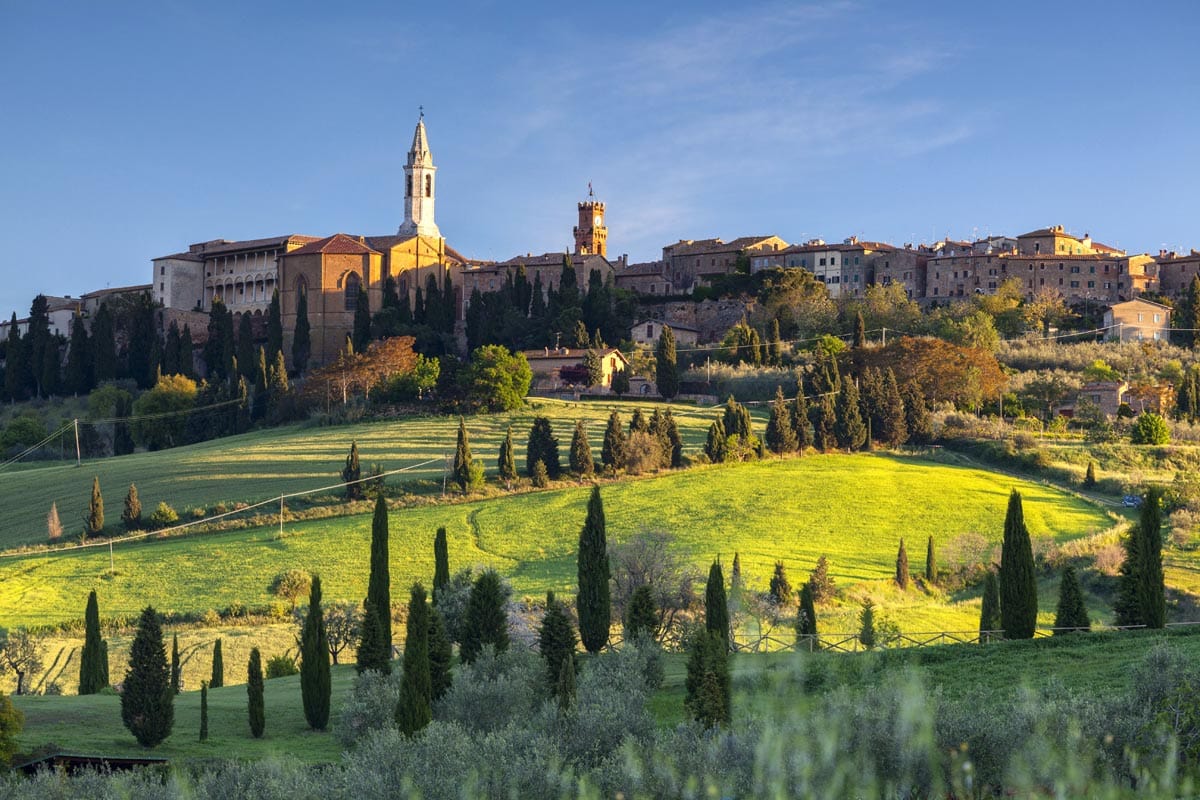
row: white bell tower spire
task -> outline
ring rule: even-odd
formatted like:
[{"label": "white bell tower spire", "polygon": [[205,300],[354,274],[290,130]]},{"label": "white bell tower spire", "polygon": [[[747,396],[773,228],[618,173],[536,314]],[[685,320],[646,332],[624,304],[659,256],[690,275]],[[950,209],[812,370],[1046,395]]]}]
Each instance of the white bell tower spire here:
[{"label": "white bell tower spire", "polygon": [[436,168],[429,150],[422,108],[404,170],[405,174],[404,219],[398,231],[399,236],[426,236],[440,238],[440,232],[435,221]]}]

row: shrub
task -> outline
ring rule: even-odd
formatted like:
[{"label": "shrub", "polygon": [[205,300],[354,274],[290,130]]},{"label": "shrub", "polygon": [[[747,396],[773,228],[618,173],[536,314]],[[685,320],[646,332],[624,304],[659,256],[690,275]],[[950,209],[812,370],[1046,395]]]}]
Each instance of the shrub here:
[{"label": "shrub", "polygon": [[153,526],[157,528],[166,527],[172,525],[178,521],[179,517],[176,511],[164,501],[160,501],[151,515],[150,519]]},{"label": "shrub", "polygon": [[1160,445],[1167,444],[1170,440],[1170,430],[1165,420],[1160,415],[1147,411],[1138,417],[1131,431],[1130,440],[1132,444],[1143,444]]},{"label": "shrub", "polygon": [[344,747],[352,747],[369,734],[375,731],[393,729],[395,725],[394,712],[399,696],[400,669],[389,674],[374,670],[368,670],[356,676],[349,694],[343,699],[335,727],[337,738]]},{"label": "shrub", "polygon": [[281,654],[267,659],[265,679],[271,679],[290,676],[298,674],[299,670],[294,659],[286,654]]}]

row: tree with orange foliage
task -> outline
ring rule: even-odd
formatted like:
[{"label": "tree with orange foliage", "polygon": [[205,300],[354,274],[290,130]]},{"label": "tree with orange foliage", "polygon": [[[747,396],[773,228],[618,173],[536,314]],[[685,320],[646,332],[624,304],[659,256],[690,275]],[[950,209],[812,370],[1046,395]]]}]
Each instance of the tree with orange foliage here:
[{"label": "tree with orange foliage", "polygon": [[411,372],[417,364],[417,354],[413,351],[414,336],[399,336],[372,342],[364,353],[355,353],[348,339],[347,346],[334,362],[311,372],[304,383],[304,393],[314,400],[323,401],[327,408],[335,397],[339,397],[344,405],[353,396],[365,395],[373,386],[396,376]]}]

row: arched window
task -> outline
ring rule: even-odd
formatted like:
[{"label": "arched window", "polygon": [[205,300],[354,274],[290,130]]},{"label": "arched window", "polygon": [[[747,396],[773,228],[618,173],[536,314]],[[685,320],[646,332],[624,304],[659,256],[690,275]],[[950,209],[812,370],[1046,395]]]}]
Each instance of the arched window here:
[{"label": "arched window", "polygon": [[307,283],[306,278],[302,275],[296,277],[295,288],[297,297],[307,295]]},{"label": "arched window", "polygon": [[432,175],[425,175],[425,197],[432,197]]},{"label": "arched window", "polygon": [[344,309],[347,311],[355,311],[357,308],[358,297],[360,292],[361,281],[357,273],[351,272],[345,279]]}]

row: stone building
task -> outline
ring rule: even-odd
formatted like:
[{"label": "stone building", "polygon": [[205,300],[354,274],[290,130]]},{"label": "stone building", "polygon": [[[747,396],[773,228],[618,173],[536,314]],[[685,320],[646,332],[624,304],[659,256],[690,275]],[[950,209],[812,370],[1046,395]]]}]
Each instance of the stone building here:
[{"label": "stone building", "polygon": [[693,347],[698,344],[699,330],[694,327],[678,323],[666,323],[662,320],[652,319],[644,319],[633,326],[631,330],[631,338],[634,343],[645,346],[656,347],[661,336],[664,325],[669,325],[675,338],[677,348],[682,347]]},{"label": "stone building", "polygon": [[1171,311],[1169,307],[1140,298],[1114,304],[1105,312],[1104,321],[1106,339],[1126,341],[1157,340],[1169,340]]},{"label": "stone building", "polygon": [[663,273],[677,292],[687,292],[719,275],[729,274],[735,271],[739,257],[745,255],[752,259],[757,254],[782,250],[789,244],[775,235],[742,237],[725,243],[722,239],[684,240],[664,247],[662,255]]},{"label": "stone building", "polygon": [[1200,251],[1193,249],[1187,254],[1179,254],[1162,250],[1155,260],[1158,269],[1159,291],[1164,295],[1176,297],[1180,297],[1185,293],[1192,281],[1200,272]]}]

